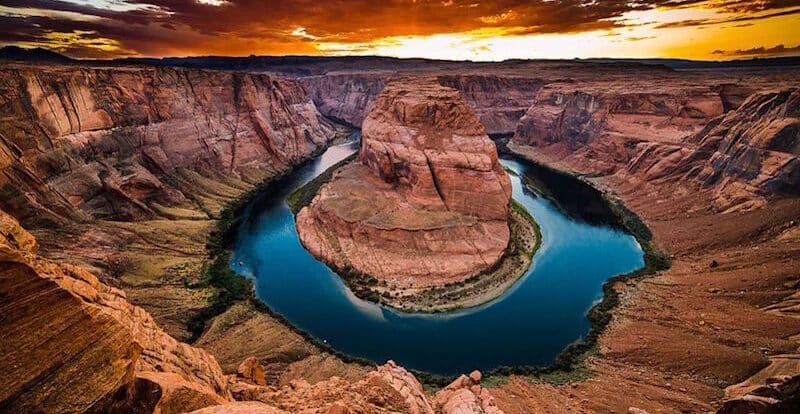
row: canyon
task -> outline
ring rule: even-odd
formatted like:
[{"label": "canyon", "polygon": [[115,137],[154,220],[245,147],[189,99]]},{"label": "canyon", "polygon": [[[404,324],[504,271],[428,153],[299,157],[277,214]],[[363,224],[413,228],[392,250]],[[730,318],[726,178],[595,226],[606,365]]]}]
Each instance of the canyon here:
[{"label": "canyon", "polygon": [[[798,277],[800,270],[800,137],[800,103],[796,68],[681,70],[630,63],[536,61],[481,64],[456,63],[397,68],[350,67],[329,73],[249,73],[103,63],[62,65],[1,64],[0,69],[0,205],[3,317],[3,411],[46,406],[48,411],[215,412],[561,412],[735,412],[736,405],[791,410],[798,397],[789,391],[798,374]],[[670,257],[671,267],[650,277],[617,282],[609,287],[619,302],[593,353],[586,355],[579,373],[557,378],[524,374],[498,375],[491,386],[475,372],[434,393],[422,387],[410,372],[390,362],[377,368],[330,353],[248,299],[237,300],[207,321],[196,339],[186,325],[225,290],[204,280],[205,245],[228,203],[307,160],[341,134],[333,119],[363,128],[365,146],[370,144],[370,113],[382,105],[379,95],[393,80],[421,76],[458,91],[475,113],[468,124],[497,138],[503,150],[573,174],[607,192],[644,220],[656,245]],[[359,177],[382,170],[376,163]]]},{"label": "canyon", "polygon": [[498,159],[494,144],[486,135],[483,127],[456,90],[443,87],[433,81],[416,80],[387,84],[362,124],[361,146],[357,161],[339,168],[309,204],[297,213],[297,228],[301,240],[310,252],[335,268],[347,272],[358,272],[389,286],[384,295],[390,298],[400,295],[412,300],[423,289],[458,283],[477,276],[499,262],[509,243],[510,182]]}]

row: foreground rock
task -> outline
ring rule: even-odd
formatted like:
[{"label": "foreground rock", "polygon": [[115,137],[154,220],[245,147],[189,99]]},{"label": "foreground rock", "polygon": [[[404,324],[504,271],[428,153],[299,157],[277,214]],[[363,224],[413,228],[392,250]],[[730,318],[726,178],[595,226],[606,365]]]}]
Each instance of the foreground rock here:
[{"label": "foreground rock", "polygon": [[792,377],[788,376],[775,377],[769,378],[767,383],[755,389],[743,396],[727,400],[717,412],[717,414],[738,414],[742,413],[755,414],[778,413],[776,414],[800,412],[800,374]]},{"label": "foreground rock", "polygon": [[427,394],[413,375],[390,360],[358,380],[350,381],[337,377],[311,384],[301,379],[281,388],[273,388],[241,383],[236,379],[232,379],[231,386],[235,396],[245,397],[250,401],[227,403],[197,410],[194,414],[238,413],[247,414],[293,413],[299,412],[335,414],[360,413],[459,414],[504,414],[494,403],[494,398],[488,389],[480,387],[481,375],[477,370],[468,376],[462,375],[432,397]]},{"label": "foreground rock", "polygon": [[414,375],[390,361],[356,380],[349,381],[335,376],[313,384],[301,379],[279,388],[267,386],[263,366],[254,357],[243,360],[236,374],[225,376],[215,358],[203,350],[176,341],[161,330],[144,310],[130,305],[121,291],[102,284],[93,276],[79,267],[61,264],[37,257],[37,241],[12,218],[0,210],[0,310],[3,316],[3,329],[0,333],[0,369],[3,373],[0,390],[0,409],[4,412],[134,412],[181,413],[196,410],[201,413],[365,412],[442,413],[500,412],[485,409],[493,406],[491,394],[479,388],[480,374],[461,378],[433,400],[426,394]]},{"label": "foreground rock", "polygon": [[128,411],[136,407],[168,413],[184,411],[231,400],[227,381],[214,357],[204,351],[176,341],[160,329],[145,311],[128,303],[123,292],[100,283],[95,277],[79,267],[52,262],[38,257],[35,240],[11,218],[0,210],[0,290],[3,327],[0,337],[0,369],[3,373],[3,385],[0,389],[0,407],[9,412],[28,412],[41,410],[49,412]]},{"label": "foreground rock", "polygon": [[330,182],[322,188],[312,202],[297,215],[297,227],[302,242],[315,255],[340,270],[350,270],[377,278],[380,282],[401,288],[441,286],[465,280],[496,264],[500,260],[509,241],[508,215],[511,190],[510,181],[498,160],[496,149],[475,115],[455,91],[431,82],[392,83],[385,88],[363,125],[362,146],[357,161],[337,171]]}]

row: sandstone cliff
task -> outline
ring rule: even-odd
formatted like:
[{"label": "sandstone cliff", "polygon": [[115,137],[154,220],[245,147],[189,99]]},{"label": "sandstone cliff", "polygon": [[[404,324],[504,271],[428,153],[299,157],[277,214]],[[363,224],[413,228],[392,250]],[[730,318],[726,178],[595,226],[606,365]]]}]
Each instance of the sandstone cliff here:
[{"label": "sandstone cliff", "polygon": [[511,187],[509,180],[498,160],[496,150],[476,117],[456,91],[431,82],[397,82],[387,86],[376,101],[375,107],[363,124],[362,145],[357,162],[341,169],[297,217],[298,232],[304,244],[313,254],[340,269],[353,269],[400,287],[430,287],[464,280],[492,266],[501,258],[509,240],[508,216]]},{"label": "sandstone cliff", "polygon": [[509,134],[514,132],[518,121],[533,103],[537,92],[545,85],[545,81],[539,78],[531,78],[519,76],[505,76],[473,74],[469,75],[443,75],[438,77],[438,82],[444,86],[459,90],[463,98],[475,111],[488,134]]},{"label": "sandstone cliff", "polygon": [[161,207],[198,207],[213,215],[215,208],[190,195],[194,181],[204,177],[225,177],[252,184],[289,168],[325,145],[333,135],[333,128],[318,112],[302,86],[293,81],[262,75],[140,67],[133,68],[7,67],[0,69],[0,192],[0,206],[21,219],[39,216],[68,218],[74,220],[101,218],[135,220],[154,216]]},{"label": "sandstone cliff", "polygon": [[37,256],[36,241],[12,218],[0,210],[0,291],[3,328],[0,334],[0,368],[4,374],[0,391],[0,411],[9,412],[102,412],[140,409],[144,411],[179,412],[231,400],[227,382],[215,358],[204,351],[179,342],[162,331],[145,311],[128,303],[123,292],[100,283],[93,275],[78,267],[50,261]]},{"label": "sandstone cliff", "polygon": [[382,89],[389,76],[385,74],[337,74],[307,77],[300,79],[320,112],[332,118],[348,123],[353,126],[360,127],[364,119],[374,104],[375,100]]},{"label": "sandstone cliff", "polygon": [[765,198],[776,196],[795,196],[800,194],[800,90],[789,89],[780,92],[756,93],[745,100],[739,108],[712,120],[700,131],[686,137],[675,145],[643,143],[637,146],[637,154],[619,175],[633,180],[637,179],[655,182],[696,182],[712,192],[717,207],[723,209],[748,208],[763,204]]}]

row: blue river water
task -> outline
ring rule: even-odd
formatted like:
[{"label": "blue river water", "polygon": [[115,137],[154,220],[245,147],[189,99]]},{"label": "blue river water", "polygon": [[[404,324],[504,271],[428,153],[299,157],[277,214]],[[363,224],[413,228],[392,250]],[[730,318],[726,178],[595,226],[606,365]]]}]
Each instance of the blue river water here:
[{"label": "blue river water", "polygon": [[[568,214],[562,206],[569,205],[580,210],[582,202],[560,203],[557,198],[539,196],[525,189],[519,176],[511,175],[513,197],[529,211],[541,228],[543,242],[525,276],[499,298],[478,307],[441,314],[408,314],[354,297],[337,275],[307,252],[300,243],[286,197],[298,187],[358,150],[357,141],[332,147],[254,200],[244,211],[231,262],[232,270],[254,279],[258,298],[297,327],[345,354],[365,358],[380,364],[392,359],[408,368],[435,374],[450,375],[478,369],[486,371],[501,366],[549,364],[567,345],[585,336],[590,328],[586,313],[602,296],[602,283],[611,277],[643,267],[643,252],[634,237],[612,226],[580,218],[580,214]],[[532,168],[514,160],[502,159],[503,166],[519,174],[533,174]]]}]

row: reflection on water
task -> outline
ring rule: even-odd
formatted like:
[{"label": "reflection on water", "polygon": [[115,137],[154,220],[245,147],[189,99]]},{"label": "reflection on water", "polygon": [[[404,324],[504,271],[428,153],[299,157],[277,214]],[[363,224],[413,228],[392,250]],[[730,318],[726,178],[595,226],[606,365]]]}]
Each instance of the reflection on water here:
[{"label": "reflection on water", "polygon": [[258,297],[274,311],[283,315],[294,325],[348,355],[367,358],[380,364],[391,358],[409,368],[440,374],[462,373],[474,369],[489,370],[502,365],[547,365],[568,344],[584,336],[590,327],[585,312],[602,296],[602,282],[615,275],[630,272],[643,266],[643,252],[633,237],[616,228],[608,213],[596,204],[598,194],[590,194],[570,177],[551,177],[537,169],[512,160],[502,160],[503,164],[517,174],[532,177],[546,197],[538,196],[525,189],[519,176],[512,176],[513,197],[525,206],[542,228],[543,243],[526,275],[511,289],[500,298],[476,308],[441,314],[408,314],[358,299],[346,287],[338,276],[308,253],[299,242],[292,215],[285,200],[292,191],[339,161],[358,151],[356,142],[329,148],[326,152],[285,179],[269,193],[259,197],[245,210],[231,264],[239,274],[254,278]]}]

